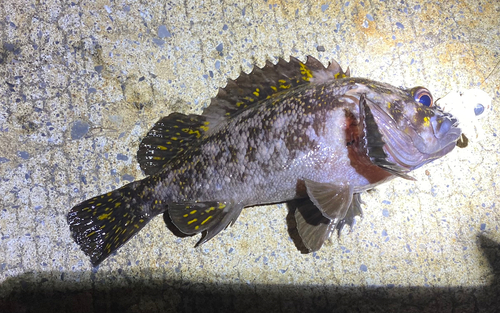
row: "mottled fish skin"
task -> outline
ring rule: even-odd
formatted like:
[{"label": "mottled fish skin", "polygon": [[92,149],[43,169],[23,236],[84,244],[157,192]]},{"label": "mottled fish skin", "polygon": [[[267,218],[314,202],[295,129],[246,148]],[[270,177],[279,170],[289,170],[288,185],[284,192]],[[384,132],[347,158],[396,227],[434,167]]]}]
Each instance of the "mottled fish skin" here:
[{"label": "mottled fish skin", "polygon": [[[345,224],[351,225],[355,216],[361,214],[359,193],[395,177],[409,178],[408,172],[451,151],[460,135],[456,120],[436,107],[427,107],[415,100],[415,89],[407,90],[362,78],[350,78],[348,72],[344,73],[336,63],[325,69],[317,60],[310,57],[305,65],[292,58],[289,64],[281,60],[277,65],[268,64],[265,68],[243,75],[240,81],[230,81],[202,116],[173,114],[158,122],[141,144],[138,157],[142,167],[149,176],[106,194],[88,200],[74,207],[67,216],[72,236],[90,258],[93,264],[97,265],[136,233],[154,216],[167,212],[174,225],[186,235],[203,233],[199,244],[207,241],[236,220],[243,207],[301,199],[305,199],[295,214],[299,234],[309,252],[317,250],[336,228],[340,231]],[[260,74],[268,78],[270,87],[254,87],[262,78],[256,78]],[[245,92],[245,96],[234,96]],[[252,86],[245,89],[241,85]]]}]

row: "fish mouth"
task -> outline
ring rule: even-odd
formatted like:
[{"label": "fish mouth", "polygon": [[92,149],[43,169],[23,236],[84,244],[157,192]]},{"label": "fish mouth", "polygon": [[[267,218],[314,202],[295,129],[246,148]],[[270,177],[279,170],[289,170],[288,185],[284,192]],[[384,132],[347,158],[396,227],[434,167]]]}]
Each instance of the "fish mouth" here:
[{"label": "fish mouth", "polygon": [[462,132],[459,127],[459,123],[457,119],[452,115],[448,113],[442,113],[438,118],[432,119],[431,123],[435,136],[439,142],[441,148],[436,151],[435,155],[441,156],[446,154],[452,150],[455,146]]},{"label": "fish mouth", "polygon": [[440,139],[444,139],[449,136],[456,137],[460,136],[461,131],[458,127],[458,120],[449,113],[444,113],[439,117],[432,121],[432,125],[436,138]]}]

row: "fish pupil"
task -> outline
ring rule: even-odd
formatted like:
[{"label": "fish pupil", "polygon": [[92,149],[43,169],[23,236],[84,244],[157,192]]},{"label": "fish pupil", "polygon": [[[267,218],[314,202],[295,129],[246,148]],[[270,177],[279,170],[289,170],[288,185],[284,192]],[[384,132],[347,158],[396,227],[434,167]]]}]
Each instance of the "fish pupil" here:
[{"label": "fish pupil", "polygon": [[429,95],[425,95],[425,94],[421,96],[420,96],[417,101],[424,105],[425,106],[430,107],[432,103],[432,100]]}]

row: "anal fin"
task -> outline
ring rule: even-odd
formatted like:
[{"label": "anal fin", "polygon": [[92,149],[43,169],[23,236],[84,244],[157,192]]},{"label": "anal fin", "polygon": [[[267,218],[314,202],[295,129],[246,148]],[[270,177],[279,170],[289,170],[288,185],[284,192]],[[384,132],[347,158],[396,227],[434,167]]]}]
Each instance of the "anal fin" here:
[{"label": "anal fin", "polygon": [[191,202],[175,203],[169,204],[168,210],[172,223],[183,233],[187,235],[202,233],[202,237],[196,246],[205,243],[231,224],[235,222],[244,206],[240,205],[235,205],[229,202],[207,201],[209,202]]}]

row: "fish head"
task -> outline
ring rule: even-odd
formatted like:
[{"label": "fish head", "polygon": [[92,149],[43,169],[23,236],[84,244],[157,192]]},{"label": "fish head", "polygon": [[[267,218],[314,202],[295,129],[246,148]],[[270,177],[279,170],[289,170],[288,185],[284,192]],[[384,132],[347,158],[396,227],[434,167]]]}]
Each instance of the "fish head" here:
[{"label": "fish head", "polygon": [[[364,95],[364,104],[360,103],[360,107],[365,105],[364,128],[365,136],[380,136],[385,156],[379,157],[382,166],[401,176],[410,171],[443,156],[452,151],[461,134],[457,119],[434,104],[431,93],[425,87],[417,87],[409,89],[396,88],[389,85],[382,84],[378,86],[372,85]],[[370,155],[370,140],[367,140],[367,150]],[[371,117],[374,123],[368,123]],[[366,110],[370,111],[368,116]]]}]

